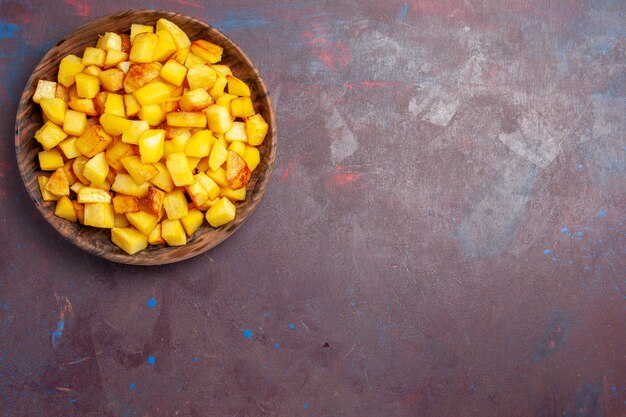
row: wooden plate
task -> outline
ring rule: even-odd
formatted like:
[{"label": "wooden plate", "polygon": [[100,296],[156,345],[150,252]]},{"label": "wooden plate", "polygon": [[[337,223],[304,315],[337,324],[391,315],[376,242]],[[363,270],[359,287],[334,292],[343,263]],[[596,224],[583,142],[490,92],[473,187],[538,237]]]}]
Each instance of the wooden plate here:
[{"label": "wooden plate", "polygon": [[[252,213],[260,201],[269,183],[276,154],[277,134],[275,115],[267,89],[254,65],[241,49],[229,38],[213,27],[196,19],[176,13],[152,10],[136,10],[108,15],[97,19],[77,29],[62,40],[45,55],[30,77],[21,98],[16,118],[15,146],[19,169],[28,193],[46,220],[64,237],[82,249],[112,261],[138,265],[157,265],[171,263],[190,258],[211,249],[233,234]],[[31,100],[39,79],[56,80],[59,62],[65,56],[72,53],[81,56],[86,46],[95,46],[98,36],[106,32],[128,32],[132,23],[154,25],[160,17],[167,18],[182,28],[191,39],[205,39],[224,47],[222,63],[229,65],[236,76],[242,79],[250,86],[256,111],[262,115],[269,125],[268,135],[260,149],[261,161],[247,186],[247,199],[237,204],[237,214],[235,220],[215,230],[205,222],[184,247],[170,247],[166,245],[150,246],[143,251],[132,256],[128,255],[110,241],[110,229],[101,229],[83,226],[58,217],[53,214],[56,202],[43,202],[37,183],[37,176],[42,174],[39,168],[37,155],[43,148],[34,138],[34,134],[43,124],[41,107]]]}]

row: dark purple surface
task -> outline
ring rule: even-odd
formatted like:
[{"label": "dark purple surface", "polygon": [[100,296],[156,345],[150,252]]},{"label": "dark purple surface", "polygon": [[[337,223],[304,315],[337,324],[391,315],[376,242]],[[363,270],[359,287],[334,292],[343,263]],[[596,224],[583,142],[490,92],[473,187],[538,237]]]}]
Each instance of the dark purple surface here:
[{"label": "dark purple surface", "polygon": [[[358,2],[203,2],[191,0],[118,3],[68,0],[57,2],[0,2],[0,93],[3,140],[0,161],[0,416],[377,416],[626,416],[625,238],[625,3],[621,1],[561,1],[519,0],[382,2],[376,6]],[[30,71],[56,41],[93,17],[123,9],[150,7],[184,12],[220,28],[246,51],[264,76],[274,100],[279,122],[279,153],[272,183],[257,211],[233,237],[205,255],[177,264],[153,268],[132,267],[104,262],[64,242],[42,219],[22,187],[13,152],[13,129],[16,106]]]}]

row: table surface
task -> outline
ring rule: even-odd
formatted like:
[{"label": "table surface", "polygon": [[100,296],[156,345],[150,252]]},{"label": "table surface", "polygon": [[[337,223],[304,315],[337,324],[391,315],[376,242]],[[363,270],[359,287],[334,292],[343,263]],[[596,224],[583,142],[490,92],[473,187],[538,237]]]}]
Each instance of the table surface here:
[{"label": "table surface", "polygon": [[[425,0],[377,2],[339,1],[262,1],[202,2],[198,0],[109,2],[68,0],[57,2],[0,1],[0,89],[2,138],[0,164],[0,407],[1,416],[482,416],[626,416],[625,122],[625,1],[484,0],[480,1]],[[242,228],[220,246],[194,259],[161,267],[133,267],[105,262],[70,245],[51,229],[30,201],[18,174],[12,141],[16,106],[30,72],[48,49],[68,33],[94,17],[124,9],[147,7],[183,12],[220,28],[249,54],[268,84],[279,119],[278,157],[270,187],[257,210]]]}]

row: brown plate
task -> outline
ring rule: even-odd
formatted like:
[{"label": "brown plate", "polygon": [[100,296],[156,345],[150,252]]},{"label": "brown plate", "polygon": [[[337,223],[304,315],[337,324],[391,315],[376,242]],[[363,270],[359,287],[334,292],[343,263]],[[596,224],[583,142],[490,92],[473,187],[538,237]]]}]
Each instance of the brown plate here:
[{"label": "brown plate", "polygon": [[[20,101],[16,119],[15,147],[19,169],[28,193],[43,216],[64,237],[82,249],[112,261],[138,265],[157,265],[171,263],[190,258],[211,249],[233,234],[252,213],[260,201],[269,183],[276,154],[277,134],[275,115],[267,89],[258,72],[248,57],[233,41],[216,29],[199,20],[178,13],[150,10],[135,10],[100,17],[77,29],[62,40],[44,56],[29,79]],[[222,63],[229,65],[236,76],[242,79],[250,86],[256,111],[262,115],[269,125],[268,135],[260,148],[261,160],[247,186],[247,199],[237,204],[237,214],[235,220],[226,225],[216,229],[209,226],[206,221],[185,246],[171,247],[165,245],[151,246],[134,255],[128,255],[110,241],[110,229],[101,229],[83,226],[58,217],[54,215],[55,202],[43,202],[37,183],[37,176],[42,174],[39,168],[37,153],[44,149],[34,138],[34,134],[43,124],[41,108],[31,100],[39,79],[56,80],[59,62],[65,55],[74,54],[81,56],[86,46],[94,46],[99,36],[105,32],[128,32],[132,22],[153,25],[162,17],[176,23],[193,40],[203,38],[224,47]]]}]

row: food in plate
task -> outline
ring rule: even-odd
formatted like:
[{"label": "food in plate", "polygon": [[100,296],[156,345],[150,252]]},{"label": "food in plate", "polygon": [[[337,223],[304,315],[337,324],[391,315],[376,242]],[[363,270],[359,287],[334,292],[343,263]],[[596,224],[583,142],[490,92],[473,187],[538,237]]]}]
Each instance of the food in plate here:
[{"label": "food in plate", "polygon": [[230,67],[221,63],[223,48],[204,39],[192,40],[176,25],[161,17],[154,26],[134,23],[128,33],[104,33],[94,46],[85,48],[81,57],[71,54],[62,58],[56,80],[39,80],[32,99],[42,107],[44,123],[34,135],[42,148],[38,155],[39,168],[46,173],[37,178],[43,201],[56,201],[55,215],[86,226],[110,229],[112,242],[131,256],[151,245],[183,246],[205,221],[214,228],[228,224],[236,217],[237,203],[246,199],[246,186],[261,160],[260,150],[269,128],[262,115],[256,112],[250,86],[234,74]]}]

